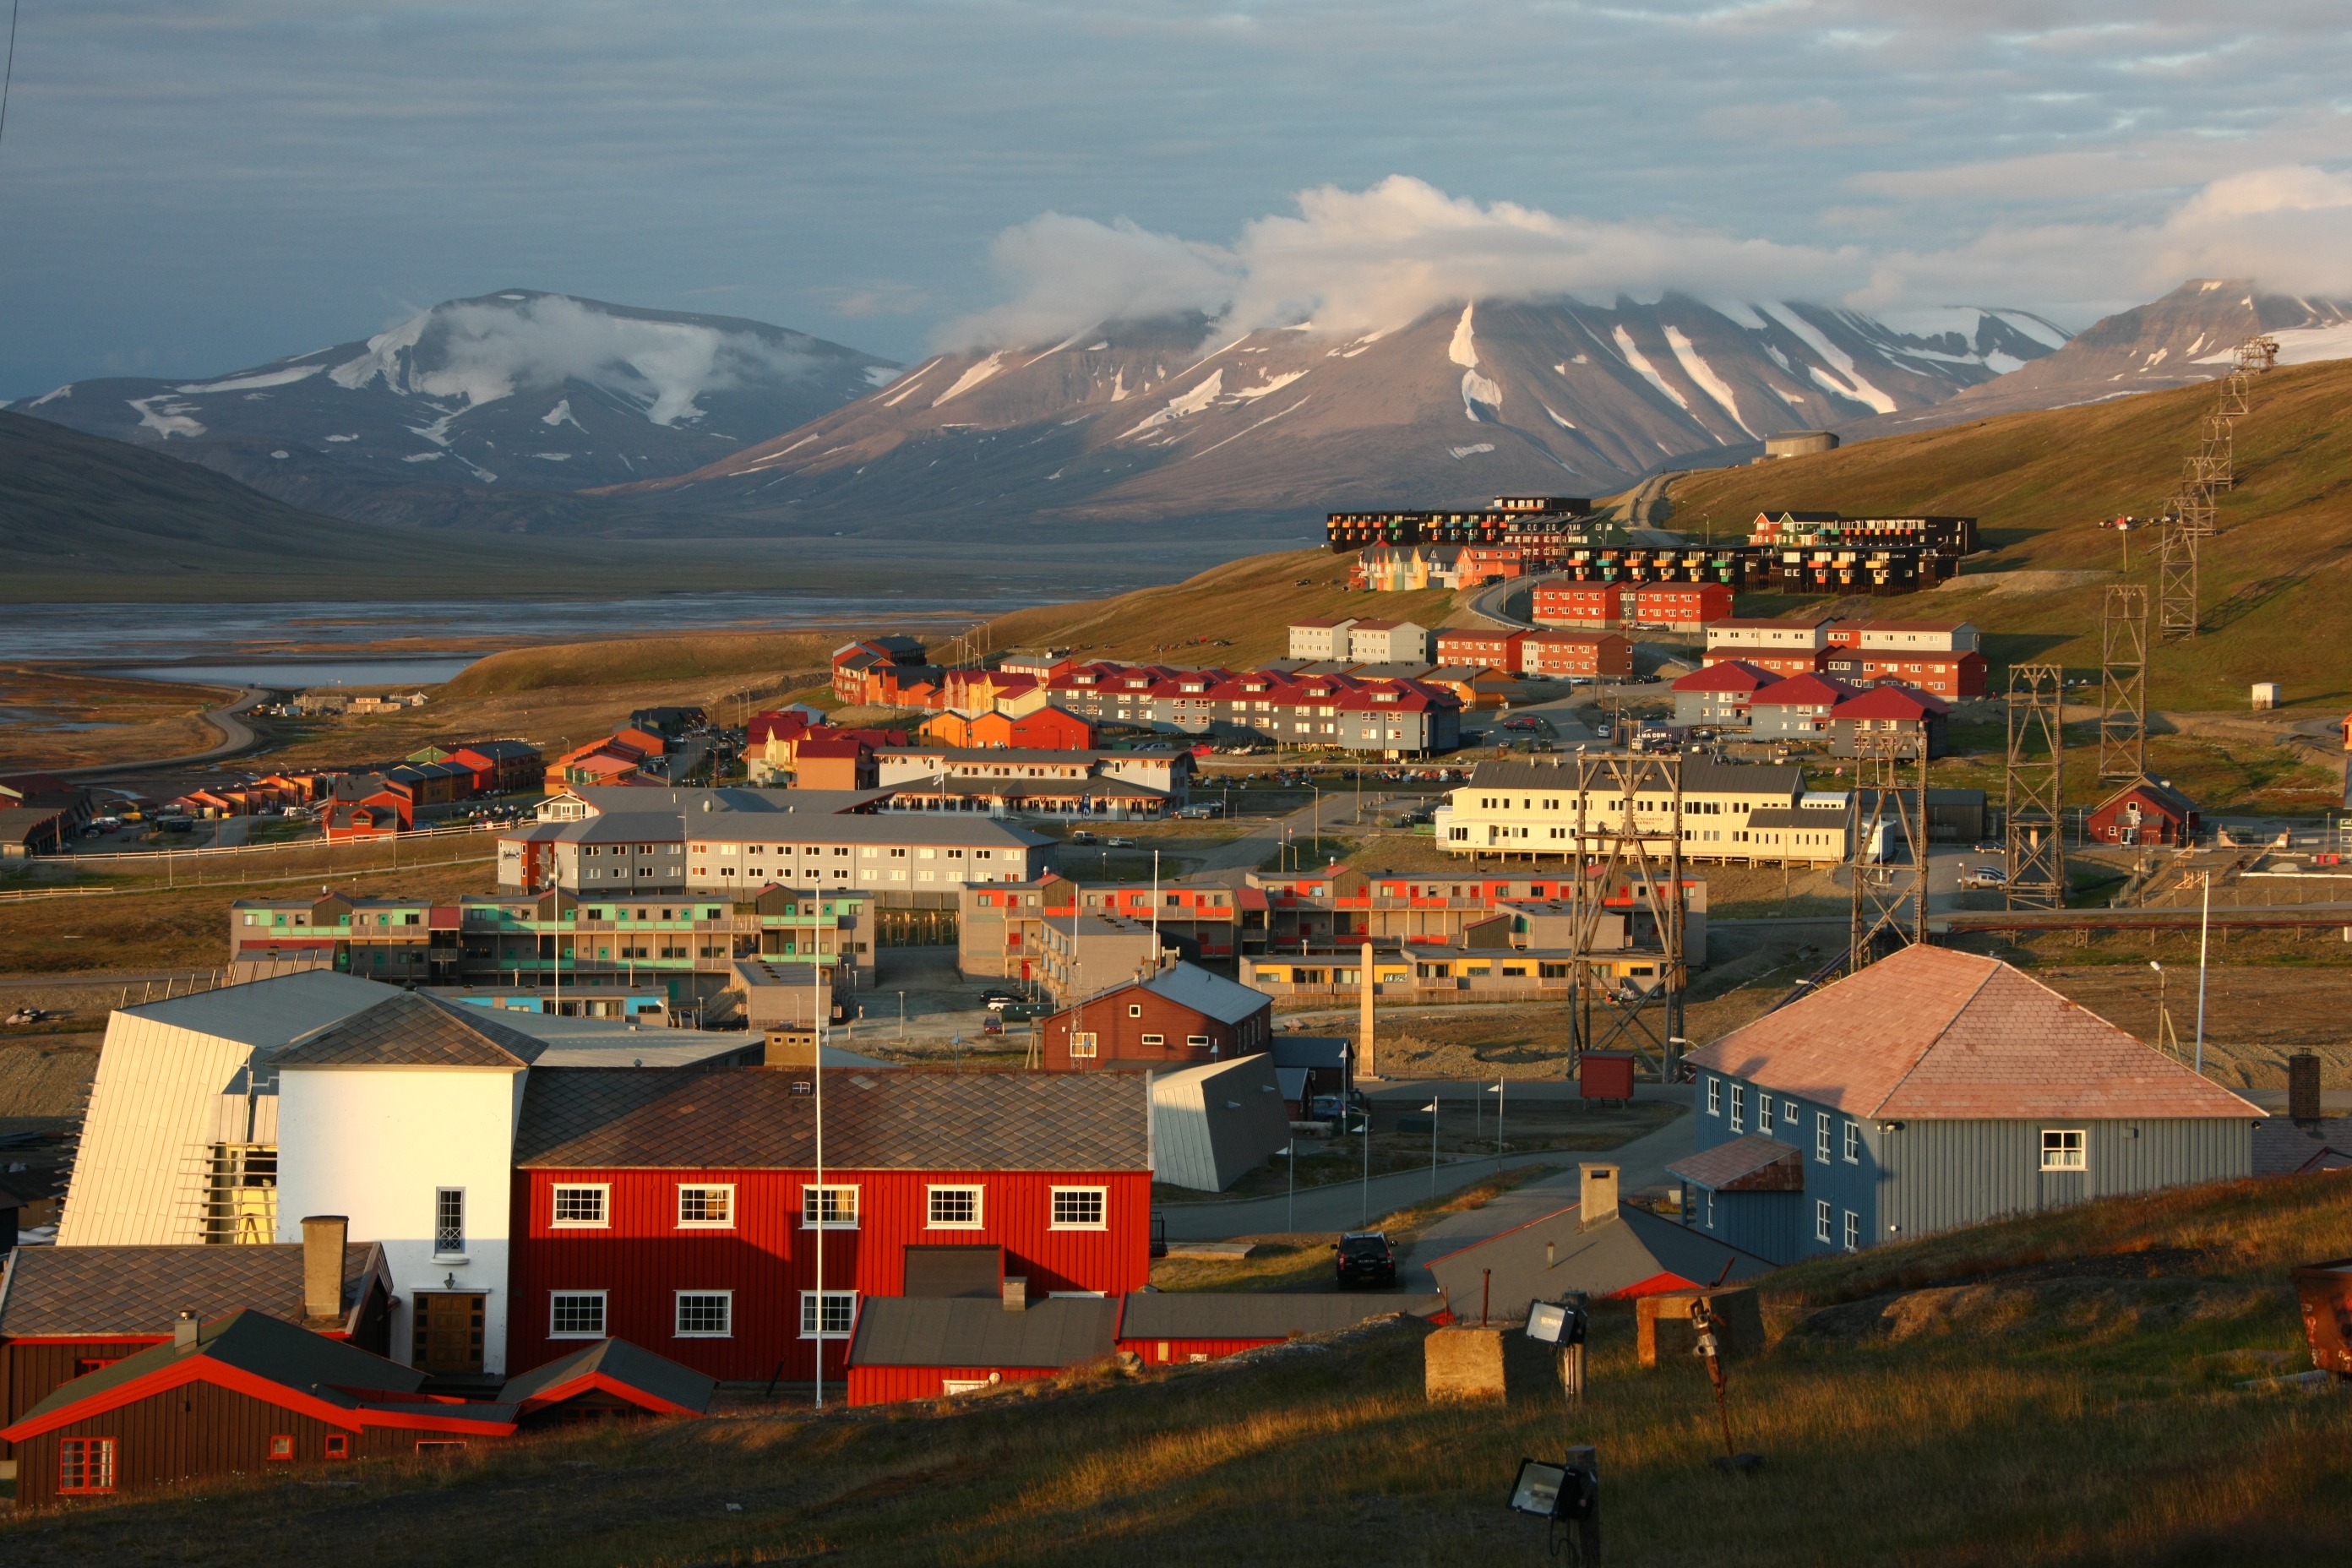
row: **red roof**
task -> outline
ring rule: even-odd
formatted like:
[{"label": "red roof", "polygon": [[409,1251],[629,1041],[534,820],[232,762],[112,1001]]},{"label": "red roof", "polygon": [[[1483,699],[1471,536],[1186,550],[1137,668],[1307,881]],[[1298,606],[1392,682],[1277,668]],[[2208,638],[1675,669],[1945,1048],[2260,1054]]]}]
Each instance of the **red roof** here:
[{"label": "red roof", "polygon": [[1840,703],[1832,712],[1832,720],[1892,719],[1916,721],[1930,715],[1941,715],[1948,712],[1948,706],[1931,696],[1895,682],[1875,685]]},{"label": "red roof", "polygon": [[1850,697],[1850,689],[1818,674],[1804,672],[1782,679],[1758,692],[1752,700],[1755,705],[1832,707]]},{"label": "red roof", "polygon": [[1740,659],[1725,659],[1678,679],[1673,683],[1672,689],[1677,692],[1752,692],[1780,682],[1782,677]]},{"label": "red roof", "polygon": [[1908,948],[1690,1053],[1691,1063],[1864,1118],[1947,1120],[2231,1118],[2261,1119],[2262,1110],[1997,959],[1922,945]]}]

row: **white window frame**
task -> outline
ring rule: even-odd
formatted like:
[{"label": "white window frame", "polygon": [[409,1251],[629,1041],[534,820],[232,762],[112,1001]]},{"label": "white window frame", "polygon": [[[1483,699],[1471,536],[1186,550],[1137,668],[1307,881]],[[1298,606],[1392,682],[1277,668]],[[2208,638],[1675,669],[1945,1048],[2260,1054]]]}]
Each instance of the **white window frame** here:
[{"label": "white window frame", "polygon": [[1730,1087],[1727,1127],[1730,1131],[1742,1133],[1745,1130],[1745,1085],[1735,1081]]},{"label": "white window frame", "polygon": [[1756,1115],[1756,1131],[1760,1134],[1769,1134],[1773,1131],[1772,1095],[1759,1091],[1757,1096]]},{"label": "white window frame", "polygon": [[1816,1112],[1815,1144],[1815,1157],[1817,1163],[1827,1164],[1832,1163],[1832,1134],[1831,1116],[1827,1111]]},{"label": "white window frame", "polygon": [[1859,1123],[1848,1118],[1843,1123],[1843,1158],[1846,1163],[1859,1163],[1861,1144]]},{"label": "white window frame", "polygon": [[[552,1185],[551,1197],[550,1226],[556,1229],[584,1228],[610,1229],[611,1223],[610,1184],[588,1184],[568,1183]],[[594,1193],[597,1217],[593,1219],[562,1217],[566,1194],[583,1194]]]},{"label": "white window frame", "polygon": [[1205,1035],[1192,1035],[1187,1037],[1187,1047],[1206,1047],[1213,1044],[1212,1037]]},{"label": "white window frame", "polygon": [[[734,1291],[730,1289],[679,1289],[673,1292],[673,1339],[717,1339],[732,1338],[732,1310]],[[718,1329],[686,1329],[681,1326],[688,1299],[699,1301],[717,1300],[724,1303],[725,1328]]]},{"label": "white window frame", "polygon": [[[1055,1185],[1049,1188],[1049,1229],[1055,1231],[1103,1231],[1108,1229],[1108,1188],[1104,1186]],[[1059,1217],[1060,1201],[1064,1194],[1090,1194],[1094,1197],[1098,1217],[1091,1221],[1065,1221]]]},{"label": "white window frame", "polygon": [[[984,1228],[985,1219],[984,1186],[973,1184],[926,1184],[926,1229],[977,1230]],[[968,1194],[971,1201],[971,1218],[941,1220],[939,1216],[939,1202],[941,1196],[949,1194]]]},{"label": "white window frame", "polygon": [[1097,1058],[1098,1049],[1098,1035],[1093,1031],[1073,1031],[1070,1037],[1069,1056],[1075,1059],[1091,1059]]},{"label": "white window frame", "polygon": [[1722,1080],[1718,1078],[1711,1076],[1706,1079],[1706,1115],[1719,1117],[1721,1113]]},{"label": "white window frame", "polygon": [[[737,1191],[735,1184],[702,1183],[681,1183],[676,1187],[674,1224],[677,1229],[735,1229],[737,1223]],[[687,1216],[687,1194],[722,1194],[726,1218],[719,1219],[705,1218],[691,1219]]]},{"label": "white window frame", "polygon": [[1859,1250],[1860,1219],[1857,1211],[1846,1210],[1843,1214],[1843,1250],[1852,1252]]},{"label": "white window frame", "polygon": [[1143,1034],[1139,1037],[1139,1043],[1145,1046],[1165,1046],[1165,1035],[1158,1034]]},{"label": "white window frame", "polygon": [[1803,1114],[1801,1103],[1793,1100],[1784,1098],[1780,1120],[1793,1130],[1801,1129]]},{"label": "white window frame", "polygon": [[800,1309],[797,1338],[803,1340],[848,1340],[854,1334],[858,1303],[858,1292],[855,1290],[828,1290],[822,1293],[828,1302],[846,1301],[848,1305],[848,1325],[838,1330],[822,1330],[821,1321],[817,1316],[817,1292],[813,1290],[799,1291]]},{"label": "white window frame", "polygon": [[1140,1018],[1142,1015],[1142,1006],[1139,1004],[1129,1004],[1129,1017],[1133,1018]]},{"label": "white window frame", "polygon": [[2084,1129],[2043,1129],[2041,1133],[2041,1170],[2044,1172],[2078,1173],[2087,1171],[2087,1131]]},{"label": "white window frame", "polygon": [[[862,1204],[857,1184],[826,1184],[821,1186],[812,1183],[802,1187],[801,1229],[860,1229]],[[819,1218],[823,1199],[820,1194],[837,1194],[848,1193],[847,1217]],[[833,1205],[838,1215],[842,1206],[836,1200]]]},{"label": "white window frame", "polygon": [[[607,1337],[609,1327],[608,1292],[602,1289],[589,1290],[551,1290],[549,1305],[549,1338],[554,1340],[598,1340]],[[593,1331],[563,1328],[559,1325],[559,1303],[567,1301],[579,1302],[593,1300],[595,1304],[597,1325]]]},{"label": "white window frame", "polygon": [[1826,1244],[1833,1243],[1833,1212],[1832,1204],[1825,1199],[1816,1201],[1815,1233],[1817,1241]]}]

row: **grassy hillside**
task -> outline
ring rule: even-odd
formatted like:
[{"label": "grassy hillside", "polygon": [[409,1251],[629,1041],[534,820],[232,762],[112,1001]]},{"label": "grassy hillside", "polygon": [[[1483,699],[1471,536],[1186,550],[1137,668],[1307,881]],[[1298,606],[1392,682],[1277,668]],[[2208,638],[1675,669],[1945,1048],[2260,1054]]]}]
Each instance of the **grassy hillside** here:
[{"label": "grassy hillside", "polygon": [[[2125,536],[2095,526],[2106,516],[2158,512],[2198,440],[2215,393],[2205,385],[1875,440],[1822,456],[1681,477],[1672,482],[1667,526],[1719,539],[1738,534],[1759,510],[1835,510],[1850,514],[1976,514],[1994,557],[1942,591],[1871,603],[1872,613],[1897,616],[1962,616],[1989,629],[1992,660],[2053,657],[2095,675],[2103,584],[2121,579]],[[2202,565],[2205,637],[2161,648],[2151,662],[2151,707],[2244,709],[2252,681],[2282,680],[2293,704],[2341,709],[2352,701],[2352,609],[2347,609],[2347,554],[2352,538],[2352,362],[2280,369],[2254,379],[2250,413],[2236,423],[2237,486],[2219,504],[2220,538],[2207,542]],[[2132,580],[2154,584],[2153,529],[2128,535]],[[2095,574],[2064,579],[1992,575],[2011,573]]]},{"label": "grassy hillside", "polygon": [[1732,1419],[1739,1446],[1767,1456],[1762,1472],[1733,1480],[1708,1468],[1721,1443],[1705,1373],[1692,1357],[1637,1371],[1629,1312],[1607,1303],[1596,1322],[1587,1406],[1445,1406],[1423,1399],[1418,1325],[1400,1324],[1243,1363],[1128,1374],[1103,1368],[954,1403],[857,1412],[757,1411],[689,1425],[572,1432],[431,1467],[384,1461],[235,1481],[0,1524],[0,1555],[26,1566],[144,1559],[194,1564],[247,1563],[261,1538],[273,1560],[367,1564],[440,1562],[457,1539],[506,1564],[744,1563],[1296,1564],[1542,1561],[1543,1528],[1504,1510],[1518,1461],[1582,1441],[1599,1446],[1607,1560],[1622,1568],[1873,1563],[1941,1565],[2338,1562],[2352,1502],[2352,1401],[2241,1386],[2307,1365],[2284,1270],[2294,1262],[2352,1253],[2352,1186],[2325,1175],[2104,1203],[1786,1271],[1765,1286],[1773,1351],[1731,1365]]}]

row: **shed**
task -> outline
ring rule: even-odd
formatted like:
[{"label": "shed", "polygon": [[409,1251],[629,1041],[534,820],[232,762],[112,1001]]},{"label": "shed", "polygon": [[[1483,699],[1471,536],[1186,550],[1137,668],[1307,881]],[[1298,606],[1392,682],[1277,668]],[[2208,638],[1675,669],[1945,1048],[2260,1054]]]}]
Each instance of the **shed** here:
[{"label": "shed", "polygon": [[714,1379],[621,1339],[606,1338],[507,1381],[498,1401],[514,1407],[518,1421],[525,1425],[572,1424],[651,1415],[687,1416],[706,1415],[718,1386]]},{"label": "shed", "polygon": [[2168,783],[2143,776],[2122,787],[2096,805],[2085,817],[2085,833],[2095,841],[2120,847],[2175,847],[2194,842],[2201,829],[2201,815],[2196,804]]},{"label": "shed", "polygon": [[851,1405],[950,1395],[1004,1382],[1045,1377],[1061,1370],[1106,1358],[1115,1351],[1119,1302],[1110,1298],[1058,1297],[1021,1306],[968,1298],[879,1297],[863,1302],[849,1354],[848,1394]]},{"label": "shed", "polygon": [[1126,1297],[1118,1334],[1118,1349],[1135,1353],[1148,1364],[1179,1364],[1209,1361],[1263,1345],[1302,1337],[1337,1332],[1381,1317],[1401,1315],[1429,1319],[1445,1310],[1445,1297],[1433,1293],[1357,1293],[1147,1291]]},{"label": "shed", "polygon": [[1354,1042],[1347,1037],[1293,1035],[1276,1035],[1270,1048],[1283,1098],[1293,1105],[1294,1114],[1304,1115],[1315,1096],[1347,1094],[1353,1087]]},{"label": "shed", "polygon": [[1289,1118],[1272,1058],[1263,1053],[1151,1076],[1150,1084],[1152,1160],[1156,1182],[1203,1191],[1223,1191],[1248,1171],[1266,1162],[1289,1141]]}]

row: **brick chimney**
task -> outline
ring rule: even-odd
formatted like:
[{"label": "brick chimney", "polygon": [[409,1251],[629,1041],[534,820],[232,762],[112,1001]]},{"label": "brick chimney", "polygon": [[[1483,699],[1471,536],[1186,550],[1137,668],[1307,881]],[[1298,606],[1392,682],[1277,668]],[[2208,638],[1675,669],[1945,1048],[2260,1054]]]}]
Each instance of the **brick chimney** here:
[{"label": "brick chimney", "polygon": [[2323,1116],[2319,1058],[2312,1052],[2298,1052],[2287,1058],[2289,1116],[2297,1123],[2317,1122]]},{"label": "brick chimney", "polygon": [[1005,1277],[1002,1283],[1002,1301],[1003,1309],[1008,1311],[1024,1311],[1026,1307],[1026,1280],[1024,1277]]},{"label": "brick chimney", "polygon": [[1619,1166],[1606,1163],[1581,1163],[1580,1167],[1579,1231],[1587,1230],[1617,1218]]},{"label": "brick chimney", "polygon": [[311,1323],[343,1319],[342,1286],[349,1221],[345,1215],[306,1216],[302,1220],[303,1315]]}]

